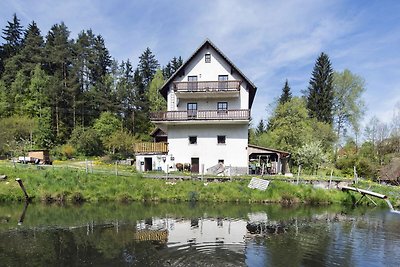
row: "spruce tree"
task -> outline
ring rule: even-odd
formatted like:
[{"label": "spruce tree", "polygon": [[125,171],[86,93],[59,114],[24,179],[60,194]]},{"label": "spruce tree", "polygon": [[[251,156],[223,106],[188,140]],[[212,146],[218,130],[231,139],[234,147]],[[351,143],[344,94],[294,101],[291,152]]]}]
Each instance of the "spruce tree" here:
[{"label": "spruce tree", "polygon": [[20,52],[21,56],[22,64],[22,68],[26,76],[30,77],[34,71],[37,65],[38,64],[42,65],[44,62],[44,41],[39,28],[38,28],[36,23],[33,20],[32,23],[28,25],[23,41],[23,46]]},{"label": "spruce tree", "polygon": [[22,38],[23,28],[20,24],[20,20],[17,17],[15,13],[14,12],[13,18],[11,22],[9,21],[7,22],[8,24],[2,32],[3,34],[2,38],[6,41],[5,45],[3,46],[4,54],[4,59],[9,58],[16,54],[19,50],[22,44]]},{"label": "spruce tree", "polygon": [[145,88],[147,88],[148,87],[156,72],[156,71],[160,66],[155,56],[150,49],[151,48],[146,48],[146,49],[139,58],[138,70],[141,77],[142,82]]},{"label": "spruce tree", "polygon": [[174,57],[173,57],[163,69],[163,75],[166,80],[168,80],[179,68],[183,63],[183,61],[181,57],[179,56],[178,58]]},{"label": "spruce tree", "polygon": [[334,95],[332,83],[333,79],[333,70],[331,66],[331,63],[327,54],[321,53],[316,61],[309,84],[309,85],[306,97],[307,99],[307,107],[310,118],[315,118],[319,121],[327,123],[332,124],[333,120],[333,103]]},{"label": "spruce tree", "polygon": [[282,93],[279,99],[279,103],[282,104],[283,104],[291,100],[292,96],[288,82],[288,81],[286,78],[285,84],[282,90]]},{"label": "spruce tree", "polygon": [[266,127],[264,123],[264,121],[265,120],[261,119],[258,124],[256,129],[255,132],[256,135],[259,136],[264,133],[266,132]]}]

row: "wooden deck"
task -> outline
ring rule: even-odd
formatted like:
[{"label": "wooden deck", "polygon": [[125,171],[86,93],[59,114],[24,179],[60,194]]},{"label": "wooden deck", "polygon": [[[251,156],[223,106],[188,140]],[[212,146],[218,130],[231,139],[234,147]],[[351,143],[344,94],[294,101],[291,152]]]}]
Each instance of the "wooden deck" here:
[{"label": "wooden deck", "polygon": [[134,144],[134,152],[137,153],[168,153],[168,143],[164,142],[157,143],[153,142],[141,142],[143,143],[138,143]]}]

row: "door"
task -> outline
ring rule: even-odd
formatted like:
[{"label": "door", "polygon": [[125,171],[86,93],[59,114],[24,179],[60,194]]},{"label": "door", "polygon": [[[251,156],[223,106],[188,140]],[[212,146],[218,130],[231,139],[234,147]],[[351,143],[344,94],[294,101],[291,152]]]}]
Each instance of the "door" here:
[{"label": "door", "polygon": [[144,158],[144,171],[151,171],[152,169],[152,158]]},{"label": "door", "polygon": [[198,81],[197,76],[188,76],[188,91],[197,91],[198,89]]},{"label": "door", "polygon": [[194,173],[199,173],[199,158],[191,158],[191,172]]},{"label": "door", "polygon": [[219,75],[218,78],[218,89],[221,90],[227,90],[228,88],[228,75]]},{"label": "door", "polygon": [[187,103],[187,114],[188,118],[196,118],[197,116],[197,103]]}]

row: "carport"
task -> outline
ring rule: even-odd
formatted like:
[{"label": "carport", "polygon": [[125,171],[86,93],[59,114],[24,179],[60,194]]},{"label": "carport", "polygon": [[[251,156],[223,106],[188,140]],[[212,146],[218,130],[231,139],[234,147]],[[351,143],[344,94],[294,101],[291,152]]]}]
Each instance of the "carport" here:
[{"label": "carport", "polygon": [[258,146],[252,145],[248,145],[249,170],[249,174],[262,175],[267,175],[282,174],[289,173],[290,171],[288,163],[290,158],[290,154],[289,152]]}]

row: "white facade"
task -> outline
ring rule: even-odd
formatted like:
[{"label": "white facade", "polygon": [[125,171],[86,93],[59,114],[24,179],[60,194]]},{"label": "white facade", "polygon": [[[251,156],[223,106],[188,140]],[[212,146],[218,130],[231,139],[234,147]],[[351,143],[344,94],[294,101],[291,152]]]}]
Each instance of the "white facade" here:
[{"label": "white facade", "polygon": [[182,66],[166,83],[160,91],[167,100],[167,111],[151,120],[168,135],[168,159],[174,159],[167,162],[174,170],[177,163],[192,165],[192,172],[206,174],[208,169],[222,163],[226,167],[231,167],[243,173],[247,173],[248,165],[248,127],[250,116],[250,108],[255,95],[256,88],[208,39]]}]

